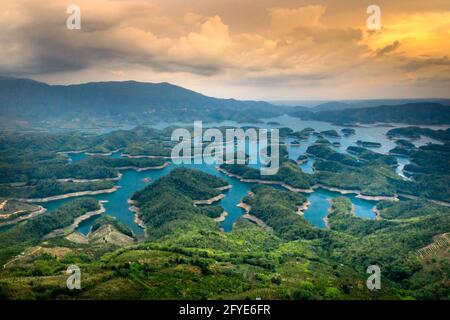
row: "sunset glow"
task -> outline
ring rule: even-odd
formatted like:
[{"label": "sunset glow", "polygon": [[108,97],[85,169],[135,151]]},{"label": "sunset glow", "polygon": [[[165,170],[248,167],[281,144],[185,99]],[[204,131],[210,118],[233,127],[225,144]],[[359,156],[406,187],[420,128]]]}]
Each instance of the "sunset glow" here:
[{"label": "sunset glow", "polygon": [[381,9],[382,29],[376,32],[368,31],[366,25],[368,3],[357,1],[248,1],[202,0],[189,2],[174,0],[164,1],[78,0],[73,3],[81,8],[82,30],[67,30],[65,23],[67,16],[66,9],[72,2],[51,0],[2,0],[0,15],[0,26],[3,31],[0,35],[0,74],[27,77],[52,83],[73,83],[108,80],[135,80],[153,82],[172,82],[212,96],[251,99],[340,99],[385,97],[396,98],[449,97],[450,77],[450,1],[377,1]]}]

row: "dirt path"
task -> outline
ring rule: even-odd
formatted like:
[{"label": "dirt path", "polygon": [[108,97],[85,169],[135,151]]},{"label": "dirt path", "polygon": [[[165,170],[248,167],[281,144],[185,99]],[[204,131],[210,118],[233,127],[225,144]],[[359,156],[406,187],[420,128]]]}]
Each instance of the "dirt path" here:
[{"label": "dirt path", "polygon": [[2,266],[5,270],[9,264],[14,263],[14,262],[26,257],[30,256],[34,254],[42,249],[43,248],[39,246],[30,252],[24,252],[24,254],[19,255]]}]

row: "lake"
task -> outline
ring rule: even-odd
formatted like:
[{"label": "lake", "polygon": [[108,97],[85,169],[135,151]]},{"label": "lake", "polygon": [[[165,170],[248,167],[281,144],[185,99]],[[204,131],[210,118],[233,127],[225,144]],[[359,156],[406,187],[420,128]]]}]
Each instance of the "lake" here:
[{"label": "lake", "polygon": [[[106,213],[113,216],[130,227],[137,236],[144,231],[134,222],[134,215],[129,209],[128,199],[138,190],[142,189],[172,171],[177,165],[172,164],[164,169],[140,172],[129,170],[122,171],[124,177],[116,184],[121,187],[115,193],[92,196],[99,200],[105,200]],[[336,197],[344,196],[350,199],[353,203],[355,215],[365,219],[374,219],[375,215],[372,210],[376,202],[360,199],[352,194],[344,195],[318,188],[312,194],[305,194],[311,204],[304,214],[305,219],[311,224],[321,228],[325,228],[324,218],[327,214],[330,207],[330,200]],[[218,171],[215,165],[199,164],[183,164],[183,166],[199,170],[222,178],[232,185],[232,189],[228,190],[225,197],[218,203],[228,212],[228,216],[220,225],[226,232],[231,231],[234,223],[245,212],[236,206],[251,189],[253,184],[245,183],[230,177]],[[377,152],[386,153],[395,146],[395,142],[387,138],[386,132],[393,128],[388,126],[365,126],[363,127],[355,127],[356,134],[348,137],[326,138],[332,142],[340,142],[340,147],[331,147],[340,152],[346,152],[346,148],[351,145],[356,145],[357,140],[378,142],[382,144],[381,148],[373,149]],[[317,132],[334,129],[339,132],[342,127],[322,122],[300,120],[289,116],[282,116],[270,120],[281,124],[276,126],[272,125],[244,123],[238,124],[232,121],[210,124],[205,124],[205,127],[217,127],[226,125],[238,127],[247,126],[253,126],[273,128],[278,127],[288,127],[296,131],[312,126]],[[306,141],[300,141],[300,145],[288,145],[289,158],[296,160],[316,139],[313,135]],[[66,202],[75,199],[71,198],[44,203],[44,205],[50,212]],[[99,217],[94,217],[83,222],[76,231],[87,234],[91,228],[93,221]],[[299,165],[305,173],[313,173],[314,158],[309,158],[306,162]],[[395,171],[401,176],[406,179],[402,171],[408,160],[404,158],[398,158],[400,164]],[[80,161],[88,155],[82,153],[68,154],[72,162]],[[417,147],[434,141],[426,137],[412,141]],[[117,152],[110,155],[114,157],[120,157],[121,153]],[[157,124],[157,128],[162,128],[169,124]],[[286,139],[287,144],[294,139]]]}]

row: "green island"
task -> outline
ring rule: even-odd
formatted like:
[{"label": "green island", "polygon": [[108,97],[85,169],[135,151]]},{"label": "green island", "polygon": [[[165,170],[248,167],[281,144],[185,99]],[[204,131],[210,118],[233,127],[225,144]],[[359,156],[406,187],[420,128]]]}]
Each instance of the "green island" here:
[{"label": "green island", "polygon": [[[169,138],[174,127],[159,129],[143,126],[128,130],[117,130],[97,135],[80,133],[1,133],[0,181],[0,264],[0,298],[5,299],[338,299],[450,299],[448,286],[444,285],[449,273],[448,234],[450,227],[450,177],[448,173],[450,152],[447,130],[425,130],[415,127],[386,129],[386,139],[392,142],[388,148],[369,149],[376,144],[347,141],[358,129],[341,130],[342,137],[335,129],[317,131],[309,127],[297,130],[281,127],[280,168],[275,175],[262,175],[259,168],[251,165],[246,154],[244,164],[225,163],[206,167],[175,166],[169,157],[174,144]],[[329,199],[323,228],[309,221],[307,213],[319,189],[339,194]],[[124,175],[139,187],[127,195],[126,213],[132,222],[117,214],[123,207],[109,206],[101,195],[119,195],[121,191]],[[77,264],[83,271],[83,291],[69,291],[65,283],[67,266]],[[372,292],[366,288],[366,268],[377,264],[383,271],[383,288]],[[373,218],[362,218],[349,195],[372,202]],[[230,191],[239,188],[238,216],[223,199],[234,196]],[[416,145],[423,136],[440,141]],[[398,174],[402,159],[408,159],[403,168],[405,177]],[[233,218],[232,227],[224,230],[223,222]],[[311,171],[303,171],[303,165],[311,165]],[[301,153],[292,153],[295,148],[303,148]],[[218,128],[223,133],[227,126]]]},{"label": "green island", "polygon": [[[450,226],[449,209],[420,200],[397,202],[382,201],[377,207],[382,220],[364,220],[353,215],[351,203],[345,198],[334,198],[327,220],[330,229],[322,229],[309,225],[297,210],[307,201],[303,194],[256,185],[243,201],[251,207],[249,213],[265,222],[270,230],[243,218],[238,220],[232,232],[224,233],[220,231],[217,222],[195,204],[196,200],[213,197],[221,193],[217,189],[227,184],[223,180],[198,171],[187,169],[176,169],[159,181],[157,186],[150,186],[132,196],[141,210],[142,217],[149,230],[149,238],[143,242],[125,245],[97,242],[90,245],[73,241],[70,234],[42,240],[53,228],[67,227],[79,214],[98,209],[98,202],[88,199],[74,200],[54,212],[16,226],[1,235],[2,244],[14,243],[15,252],[20,252],[27,245],[34,245],[12,261],[6,262],[11,249],[1,251],[2,263],[6,263],[0,275],[0,293],[3,298],[52,299],[103,299],[149,299],[301,299],[449,299],[448,292],[441,284],[449,270],[448,251],[442,248],[430,256],[419,256],[417,251],[433,241],[435,235],[446,232]],[[83,271],[84,283],[82,291],[68,291],[60,281],[67,264],[77,263]],[[384,271],[384,287],[375,293],[365,289],[365,267],[376,262]],[[98,225],[115,224],[114,220],[99,220]],[[126,234],[127,230],[116,225],[115,229]],[[406,208],[410,214],[403,214]]]}]

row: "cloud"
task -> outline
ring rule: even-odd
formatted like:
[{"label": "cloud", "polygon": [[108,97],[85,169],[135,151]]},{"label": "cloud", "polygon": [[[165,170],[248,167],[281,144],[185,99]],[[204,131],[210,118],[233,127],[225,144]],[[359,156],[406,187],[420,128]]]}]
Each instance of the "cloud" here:
[{"label": "cloud", "polygon": [[412,59],[402,67],[409,72],[432,67],[449,67],[450,69],[450,59],[446,56],[442,56],[444,57],[432,58],[422,58]]},{"label": "cloud", "polygon": [[379,57],[390,53],[394,51],[399,47],[400,47],[400,42],[396,40],[393,43],[389,44],[384,47],[379,49],[376,51],[376,55]]},{"label": "cloud", "polygon": [[289,32],[298,28],[316,28],[322,26],[320,19],[327,9],[321,5],[310,5],[305,7],[293,8],[272,8],[268,10],[271,20],[271,31],[278,33],[285,33]]},{"label": "cloud", "polygon": [[[82,11],[82,30],[69,30],[65,27],[66,3],[55,0],[4,0],[0,14],[0,73],[49,79],[62,79],[66,82],[74,82],[80,74],[82,79],[99,80],[134,78],[138,80],[175,81],[182,85],[196,84],[196,89],[209,94],[212,87],[234,86],[229,92],[241,90],[257,98],[259,94],[297,94],[297,90],[281,91],[280,86],[306,88],[301,94],[317,95],[320,99],[320,94],[362,94],[385,93],[388,86],[403,86],[404,92],[416,94],[413,79],[431,79],[448,70],[450,11],[437,11],[442,4],[429,5],[434,11],[398,13],[399,9],[383,11],[383,30],[372,35],[365,30],[365,11],[350,3],[328,3],[324,5],[312,5],[307,1],[285,0],[282,8],[279,1],[271,0],[233,2],[229,0],[206,1],[202,0],[190,5],[176,0],[155,0],[151,2],[138,0],[76,0]],[[422,88],[441,87],[429,80]]]}]

